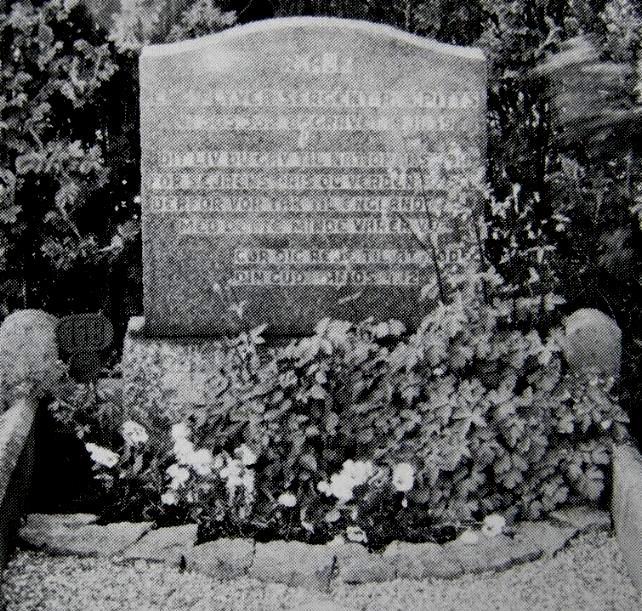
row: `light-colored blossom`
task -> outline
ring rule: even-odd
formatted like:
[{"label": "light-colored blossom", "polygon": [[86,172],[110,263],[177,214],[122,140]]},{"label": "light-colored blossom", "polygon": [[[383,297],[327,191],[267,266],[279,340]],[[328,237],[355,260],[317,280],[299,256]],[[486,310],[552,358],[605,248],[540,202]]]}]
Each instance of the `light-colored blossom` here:
[{"label": "light-colored blossom", "polygon": [[479,535],[475,532],[471,530],[466,530],[458,537],[457,541],[462,544],[469,545],[476,545],[479,541]]},{"label": "light-colored blossom", "polygon": [[346,535],[348,540],[353,542],[366,543],[367,539],[366,533],[359,527],[355,526],[348,526],[346,529]]},{"label": "light-colored blossom", "polygon": [[181,464],[189,464],[192,459],[195,452],[194,446],[192,442],[185,438],[178,438],[175,442],[174,449],[174,453],[176,457]]},{"label": "light-colored blossom", "polygon": [[210,450],[204,448],[195,451],[186,457],[185,464],[190,466],[200,475],[208,475],[212,472],[213,457]]},{"label": "light-colored blossom", "polygon": [[241,480],[241,484],[245,490],[246,494],[250,495],[254,492],[255,486],[255,472],[250,469],[245,469],[242,476]]},{"label": "light-colored blossom", "polygon": [[403,462],[396,465],[393,470],[392,482],[397,491],[406,492],[412,489],[414,485],[414,477],[415,471],[413,465]]},{"label": "light-colored blossom", "polygon": [[324,516],[324,520],[328,523],[331,524],[338,521],[341,518],[341,514],[339,510],[335,508],[336,509],[332,509]]},{"label": "light-colored blossom", "polygon": [[169,486],[174,489],[177,489],[188,481],[190,474],[188,469],[183,466],[176,464],[172,464],[167,468],[166,473],[170,476],[172,480]]},{"label": "light-colored blossom", "polygon": [[182,439],[186,439],[189,437],[190,433],[188,426],[184,423],[177,423],[172,426],[171,431],[171,435],[174,441]]},{"label": "light-colored blossom", "polygon": [[241,487],[244,483],[243,476],[243,466],[239,459],[228,459],[225,467],[220,472],[220,477],[226,481],[226,486],[230,500],[231,502],[234,497],[237,488]]},{"label": "light-colored blossom", "polygon": [[225,458],[223,454],[218,454],[214,457],[213,464],[213,468],[218,471],[222,469],[224,467],[225,463]]},{"label": "light-colored blossom", "polygon": [[86,443],[85,446],[91,457],[94,462],[105,467],[110,468],[114,467],[119,462],[119,455],[106,448],[97,445],[93,443]]},{"label": "light-colored blossom", "polygon": [[353,497],[353,489],[358,486],[365,484],[376,472],[372,463],[368,461],[360,461],[346,460],[341,471],[332,475],[329,483],[322,481],[317,484],[317,489],[321,492],[327,495],[332,495],[343,502],[349,502]]},{"label": "light-colored blossom", "polygon": [[167,490],[161,497],[161,502],[166,505],[173,505],[177,504],[178,499],[176,493],[172,490]]},{"label": "light-colored blossom", "polygon": [[257,462],[257,457],[250,447],[243,443],[239,448],[236,449],[235,453],[240,457],[241,461],[244,466],[252,466]]},{"label": "light-colored blossom", "polygon": [[137,445],[146,443],[149,438],[147,431],[143,426],[136,422],[131,420],[128,420],[122,424],[122,433],[125,441],[131,445]]},{"label": "light-colored blossom", "polygon": [[283,506],[288,507],[294,507],[297,502],[296,496],[291,493],[286,492],[281,494],[278,498],[278,503]]},{"label": "light-colored blossom", "polygon": [[347,473],[343,472],[332,475],[330,481],[330,489],[332,494],[338,499],[344,502],[350,501],[353,497],[353,491],[354,483]]},{"label": "light-colored blossom", "polygon": [[327,481],[320,481],[317,485],[317,490],[327,496],[329,496],[332,494],[330,486]]},{"label": "light-colored blossom", "polygon": [[504,517],[498,514],[490,514],[484,518],[482,526],[482,532],[485,536],[489,537],[493,537],[501,535],[506,525],[506,521]]}]

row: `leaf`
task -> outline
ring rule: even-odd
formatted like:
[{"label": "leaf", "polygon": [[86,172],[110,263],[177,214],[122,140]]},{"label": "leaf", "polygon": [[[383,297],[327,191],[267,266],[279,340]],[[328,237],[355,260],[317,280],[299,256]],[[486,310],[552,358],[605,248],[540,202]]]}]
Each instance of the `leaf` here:
[{"label": "leaf", "polygon": [[336,435],[336,429],[339,423],[339,416],[334,412],[329,412],[326,416],[324,424],[326,432],[332,435]]},{"label": "leaf", "polygon": [[12,224],[16,222],[18,215],[21,211],[21,207],[16,205],[5,208],[0,208],[0,223]]},{"label": "leaf", "polygon": [[256,327],[250,331],[250,338],[253,344],[259,345],[265,343],[265,341],[261,334],[266,330],[268,324],[263,324]]},{"label": "leaf", "polygon": [[308,453],[306,453],[301,455],[299,459],[299,463],[304,467],[313,473],[317,471],[318,467],[317,461],[315,457]]},{"label": "leaf", "polygon": [[323,400],[326,398],[327,394],[326,390],[318,383],[313,385],[308,394],[312,398],[318,400]]},{"label": "leaf", "polygon": [[44,165],[47,156],[43,153],[32,151],[17,157],[15,162],[16,166],[16,173],[19,175],[24,175],[30,172],[39,173]]}]

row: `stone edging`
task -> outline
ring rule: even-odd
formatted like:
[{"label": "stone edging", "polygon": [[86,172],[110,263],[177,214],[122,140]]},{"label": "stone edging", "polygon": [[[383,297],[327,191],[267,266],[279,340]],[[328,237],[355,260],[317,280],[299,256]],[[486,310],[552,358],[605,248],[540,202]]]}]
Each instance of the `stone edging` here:
[{"label": "stone edging", "polygon": [[642,594],[642,457],[637,449],[632,446],[622,445],[613,449],[612,460],[613,486],[611,511],[615,528],[616,538],[632,579],[638,589]]},{"label": "stone edging", "polygon": [[35,459],[35,424],[37,408],[37,401],[25,397],[14,401],[9,409],[0,415],[0,572],[6,566],[27,496],[30,490]]},{"label": "stone edging", "polygon": [[611,520],[608,512],[585,507],[574,507],[555,512],[545,521],[517,523],[510,536],[502,535],[492,538],[481,536],[477,544],[469,545],[455,541],[443,544],[393,542],[381,553],[369,553],[365,547],[355,543],[332,546],[280,541],[257,543],[249,539],[221,539],[196,545],[198,527],[194,524],[154,529],[152,523],[122,523],[103,525],[96,524],[97,517],[90,514],[56,515],[30,514],[20,532],[20,538],[24,546],[54,555],[71,555],[108,558],[117,563],[161,563],[205,574],[220,582],[245,576],[265,582],[329,591],[334,583],[355,584],[390,581],[398,578],[419,580],[456,578],[463,575],[505,570],[513,566],[545,556],[552,556],[564,548],[574,536],[590,530],[610,530]]}]

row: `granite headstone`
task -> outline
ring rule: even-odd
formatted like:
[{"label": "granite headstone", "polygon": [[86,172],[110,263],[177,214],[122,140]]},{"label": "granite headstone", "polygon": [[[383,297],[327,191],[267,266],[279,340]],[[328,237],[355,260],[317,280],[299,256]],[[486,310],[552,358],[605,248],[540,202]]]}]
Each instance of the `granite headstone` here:
[{"label": "granite headstone", "polygon": [[325,316],[354,320],[398,318],[412,328],[424,315],[418,304],[422,286],[435,286],[437,274],[461,274],[478,262],[474,184],[484,176],[486,147],[486,62],[480,50],[446,45],[368,22],[321,18],[291,18],[252,23],[196,40],[144,48],[140,61],[144,291],[145,332],[154,336],[213,336],[236,332],[240,323],[230,304],[243,302],[246,325],[267,323],[266,335],[306,335]]}]

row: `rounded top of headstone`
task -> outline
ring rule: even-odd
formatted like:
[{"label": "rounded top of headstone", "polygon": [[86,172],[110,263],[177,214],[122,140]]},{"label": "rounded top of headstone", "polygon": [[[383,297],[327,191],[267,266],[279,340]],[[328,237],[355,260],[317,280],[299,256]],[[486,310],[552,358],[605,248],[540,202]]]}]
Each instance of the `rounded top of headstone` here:
[{"label": "rounded top of headstone", "polygon": [[486,58],[482,50],[476,47],[461,46],[444,43],[412,34],[388,25],[361,20],[326,17],[289,17],[263,20],[235,26],[217,33],[189,40],[166,44],[145,46],[142,50],[142,57],[152,57],[169,56],[202,49],[207,47],[215,42],[256,33],[262,33],[297,28],[331,28],[333,32],[340,30],[350,30],[372,35],[383,36],[423,48],[432,52],[449,56],[457,56],[475,61],[485,62]]},{"label": "rounded top of headstone", "polygon": [[564,352],[568,363],[573,371],[596,370],[603,374],[617,378],[620,372],[622,345],[622,333],[615,320],[595,308],[584,308],[574,312],[565,319],[565,339]]}]

